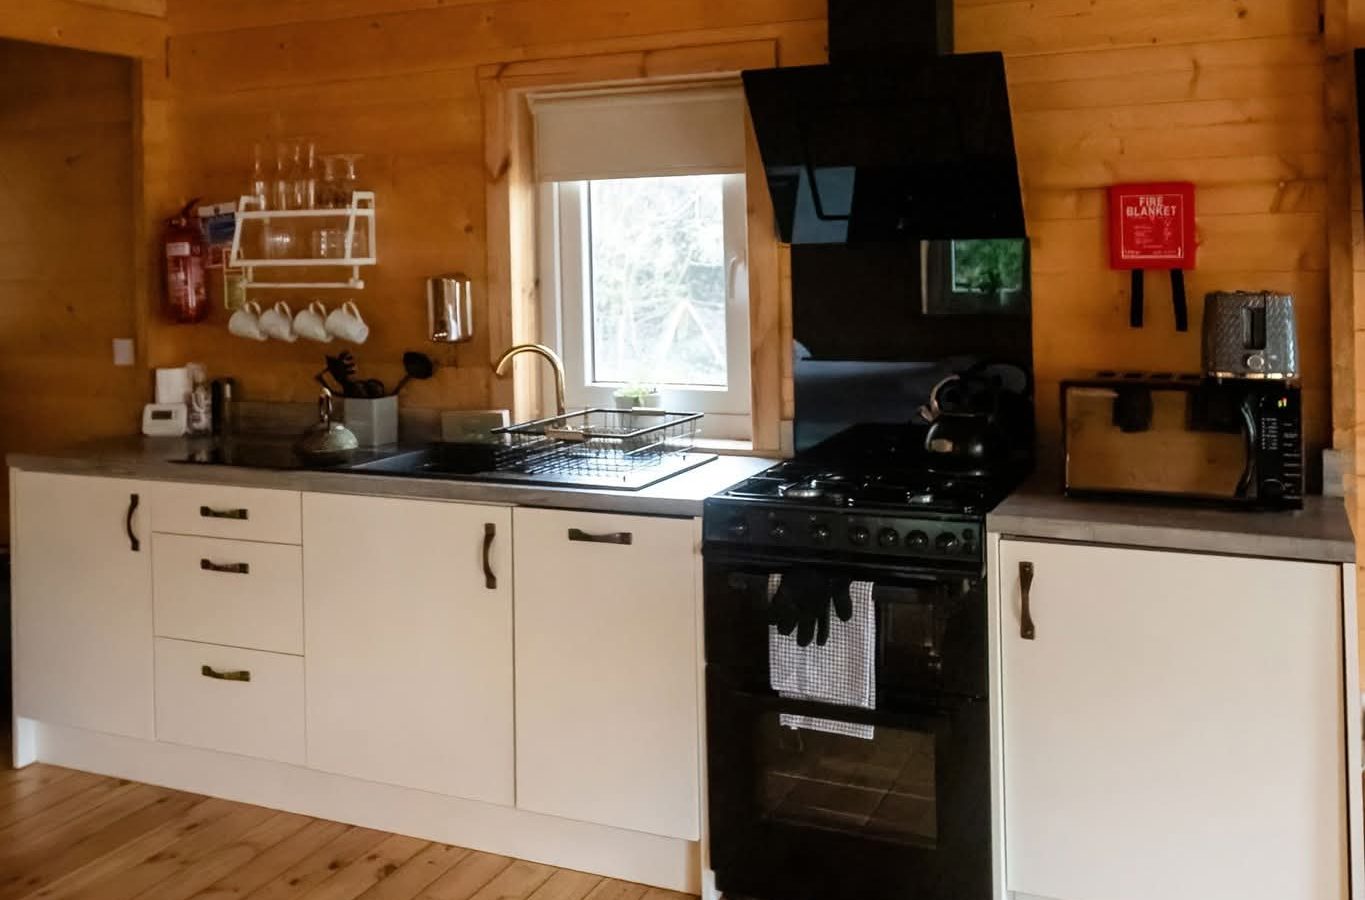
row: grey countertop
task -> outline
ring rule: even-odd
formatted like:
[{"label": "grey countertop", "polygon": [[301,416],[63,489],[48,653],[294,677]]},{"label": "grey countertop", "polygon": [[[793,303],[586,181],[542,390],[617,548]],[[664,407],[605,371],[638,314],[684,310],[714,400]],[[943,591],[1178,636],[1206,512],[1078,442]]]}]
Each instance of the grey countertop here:
[{"label": "grey countertop", "polygon": [[639,491],[567,488],[377,475],[335,471],[257,469],[216,465],[192,465],[172,461],[185,458],[192,447],[205,445],[204,439],[134,437],[86,444],[56,452],[39,454],[17,453],[7,457],[10,467],[30,471],[230,485],[328,493],[389,496],[675,517],[700,517],[705,499],[776,463],[775,459],[726,455]]},{"label": "grey countertop", "polygon": [[1355,543],[1342,498],[1308,496],[1302,511],[1242,511],[1195,506],[1066,498],[1055,479],[1039,479],[1016,492],[988,516],[987,531],[1014,537],[1332,563],[1355,562]]}]

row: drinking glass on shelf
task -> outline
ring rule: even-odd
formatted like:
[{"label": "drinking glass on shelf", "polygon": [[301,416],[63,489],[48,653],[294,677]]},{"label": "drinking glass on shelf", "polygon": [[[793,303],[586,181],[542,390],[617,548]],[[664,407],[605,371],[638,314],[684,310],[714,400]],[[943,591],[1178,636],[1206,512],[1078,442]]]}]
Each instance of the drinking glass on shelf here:
[{"label": "drinking glass on shelf", "polygon": [[342,259],[346,257],[345,244],[346,228],[329,227],[315,230],[312,236],[312,246],[313,258],[320,259]]},{"label": "drinking glass on shelf", "polygon": [[316,143],[310,140],[297,140],[293,146],[293,163],[291,170],[292,208],[302,210],[317,208],[317,172]]},{"label": "drinking glass on shelf", "polygon": [[320,208],[334,209],[343,208],[348,205],[348,200],[343,198],[340,180],[341,160],[335,155],[328,154],[321,157],[321,177],[318,189],[318,204]]},{"label": "drinking glass on shelf", "polygon": [[287,259],[292,257],[294,253],[294,238],[293,229],[285,223],[280,222],[266,221],[263,225],[263,234],[264,256],[268,259]]},{"label": "drinking glass on shelf", "polygon": [[292,177],[293,153],[290,141],[282,140],[276,143],[275,169],[272,182],[271,208],[277,210],[291,210],[293,193],[292,188]]},{"label": "drinking glass on shelf", "polygon": [[248,196],[255,200],[258,208],[263,210],[267,208],[271,189],[266,170],[265,149],[263,143],[258,141],[253,144],[253,163],[252,174],[248,189]]},{"label": "drinking glass on shelf", "polygon": [[341,207],[349,208],[353,201],[353,193],[357,188],[358,184],[357,175],[357,162],[364,157],[360,154],[337,154],[338,166],[338,186],[342,200]]}]

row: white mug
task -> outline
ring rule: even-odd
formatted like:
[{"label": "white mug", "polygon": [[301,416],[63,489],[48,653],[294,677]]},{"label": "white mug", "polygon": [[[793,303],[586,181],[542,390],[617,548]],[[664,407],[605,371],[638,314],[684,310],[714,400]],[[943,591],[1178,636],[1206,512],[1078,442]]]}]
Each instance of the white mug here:
[{"label": "white mug", "polygon": [[294,318],[294,330],[297,335],[312,341],[327,343],[331,341],[332,337],[327,328],[326,321],[328,317],[326,308],[322,302],[315,300],[305,309],[300,311]]},{"label": "white mug", "polygon": [[261,326],[261,307],[255,301],[248,301],[235,311],[229,320],[228,327],[231,334],[242,338],[259,341],[267,341],[267,336]]},{"label": "white mug", "polygon": [[356,344],[363,344],[369,336],[370,328],[361,317],[358,307],[354,301],[347,301],[338,308],[334,310],[327,316],[326,325],[328,333],[337,338]]},{"label": "white mug", "polygon": [[294,331],[292,309],[283,301],[279,301],[272,309],[261,314],[259,318],[260,329],[269,337],[284,342],[293,343],[298,339]]}]

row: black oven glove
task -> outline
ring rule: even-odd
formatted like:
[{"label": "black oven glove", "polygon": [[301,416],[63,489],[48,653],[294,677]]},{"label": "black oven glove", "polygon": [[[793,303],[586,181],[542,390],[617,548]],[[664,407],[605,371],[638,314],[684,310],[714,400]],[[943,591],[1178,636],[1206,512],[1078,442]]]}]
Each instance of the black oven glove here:
[{"label": "black oven glove", "polygon": [[796,634],[798,646],[807,648],[813,641],[819,646],[824,646],[830,636],[830,605],[842,621],[849,621],[852,617],[851,582],[841,579],[831,579],[817,572],[805,569],[794,569],[785,574],[770,603],[769,620],[784,637]]}]

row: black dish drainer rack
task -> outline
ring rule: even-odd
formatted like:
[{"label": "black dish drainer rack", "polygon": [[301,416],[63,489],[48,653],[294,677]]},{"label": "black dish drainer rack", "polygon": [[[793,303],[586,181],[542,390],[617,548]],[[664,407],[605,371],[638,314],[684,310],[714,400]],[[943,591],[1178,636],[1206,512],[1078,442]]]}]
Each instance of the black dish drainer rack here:
[{"label": "black dish drainer rack", "polygon": [[522,473],[527,475],[594,476],[622,474],[661,465],[665,460],[692,449],[700,429],[703,414],[672,412],[647,408],[623,409],[594,408],[494,429],[505,441],[494,450],[497,471]]}]

